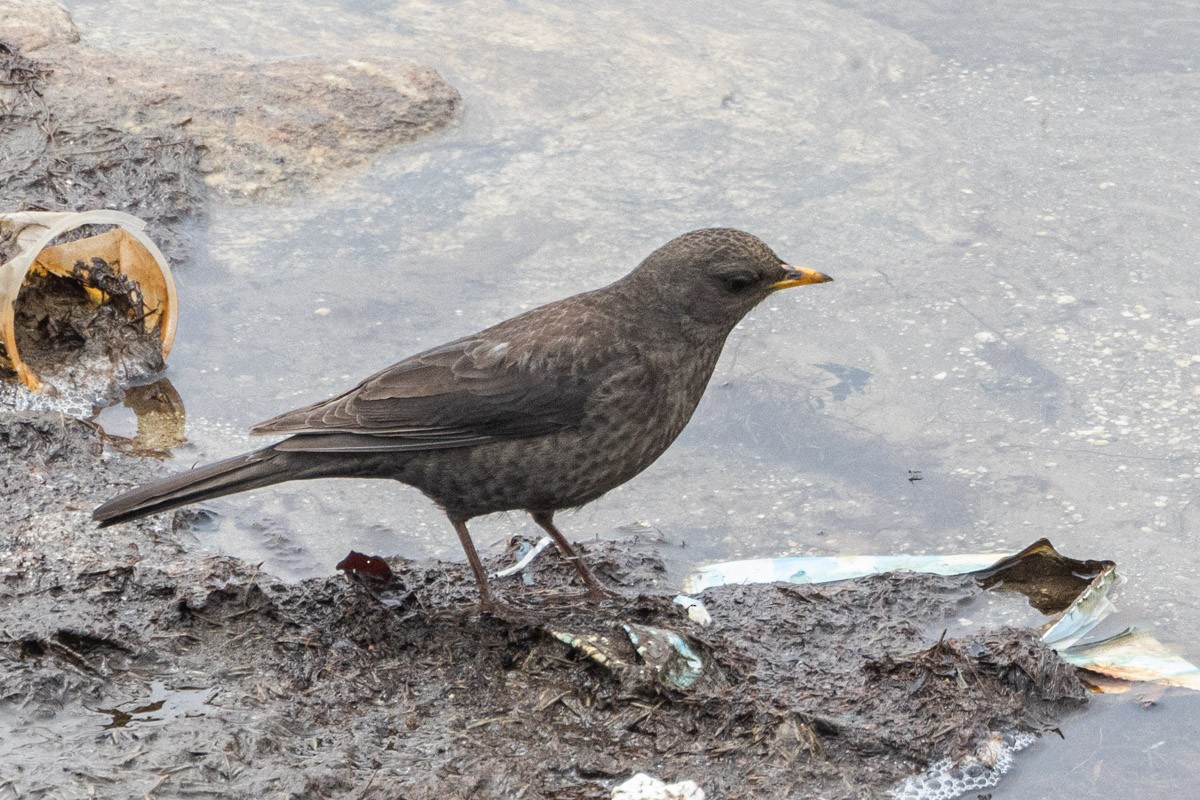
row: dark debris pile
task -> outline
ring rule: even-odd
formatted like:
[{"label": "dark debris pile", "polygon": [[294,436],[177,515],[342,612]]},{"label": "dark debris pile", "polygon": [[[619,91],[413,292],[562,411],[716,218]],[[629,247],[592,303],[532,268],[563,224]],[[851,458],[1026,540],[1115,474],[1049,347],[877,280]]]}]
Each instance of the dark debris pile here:
[{"label": "dark debris pile", "polygon": [[[89,265],[77,261],[71,278],[45,273],[31,275],[23,288],[14,307],[17,347],[23,358],[40,375],[73,387],[105,387],[110,392],[118,392],[121,382],[157,373],[164,368],[160,330],[157,325],[147,331],[144,321],[144,303],[139,286],[125,276],[114,271],[103,259],[93,258]],[[93,287],[103,294],[104,302],[95,303],[83,286]]]},{"label": "dark debris pile", "polygon": [[[84,109],[72,109],[70,116],[61,116],[45,100],[44,87],[54,71],[0,40],[0,185],[4,186],[4,211],[80,211],[105,208],[128,212],[149,222],[148,234],[172,257],[179,244],[175,226],[201,208],[204,188],[199,170],[200,146],[178,127],[165,129],[117,130],[110,121]],[[0,241],[0,263],[15,255],[12,244]]]},{"label": "dark debris pile", "polygon": [[[513,577],[501,582],[508,601],[530,608],[529,619],[511,622],[475,615],[473,582],[462,565],[391,560],[393,582],[384,586],[337,577],[286,585],[237,560],[186,553],[191,534],[157,519],[97,533],[87,518],[94,504],[146,476],[153,466],[115,453],[97,463],[95,431],[69,419],[17,416],[0,422],[0,515],[10,521],[0,540],[0,726],[0,787],[30,798],[117,791],[140,796],[425,798],[490,797],[601,798],[633,771],[698,781],[712,797],[874,797],[935,759],[968,753],[992,732],[1043,730],[1083,701],[1076,676],[1029,632],[1003,629],[939,642],[935,630],[980,590],[968,579],[891,574],[828,586],[765,585],[712,589],[703,595],[715,622],[704,628],[686,619],[667,593],[635,594],[661,579],[661,565],[649,546],[597,545],[588,555],[608,580],[623,585],[628,598],[598,605],[579,599],[570,568],[549,552],[535,563],[532,587]],[[620,638],[624,622],[671,628],[687,636],[708,663],[699,681],[686,691],[646,677],[645,671],[606,668],[556,640],[551,629]]]}]

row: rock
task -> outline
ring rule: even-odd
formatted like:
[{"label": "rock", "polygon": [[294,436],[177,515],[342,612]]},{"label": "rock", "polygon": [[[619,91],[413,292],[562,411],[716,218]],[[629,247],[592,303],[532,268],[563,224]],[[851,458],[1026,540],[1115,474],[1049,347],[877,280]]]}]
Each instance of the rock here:
[{"label": "rock", "polygon": [[28,53],[53,45],[68,45],[78,43],[80,38],[70,14],[63,8],[51,0],[0,0],[0,41]]}]

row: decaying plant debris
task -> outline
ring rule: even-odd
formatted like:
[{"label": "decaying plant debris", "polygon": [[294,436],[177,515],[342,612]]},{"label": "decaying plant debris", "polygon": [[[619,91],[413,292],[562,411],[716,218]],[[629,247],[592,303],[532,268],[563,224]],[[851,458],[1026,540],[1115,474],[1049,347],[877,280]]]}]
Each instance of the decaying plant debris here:
[{"label": "decaying plant debris", "polygon": [[[122,210],[149,222],[151,236],[174,255],[179,243],[173,226],[202,209],[204,189],[199,168],[201,144],[176,126],[142,126],[135,130],[75,105],[51,103],[59,66],[43,58],[29,58],[11,45],[0,40],[0,185],[5,186],[3,210],[76,211],[104,208]],[[0,241],[0,263],[16,254],[15,243]]]},{"label": "decaying plant debris", "polygon": [[[124,386],[160,372],[174,339],[178,309],[174,281],[164,255],[142,230],[144,223],[134,217],[107,209],[79,213],[27,212],[0,214],[0,234],[6,234],[21,247],[19,254],[0,264],[0,377],[11,371],[30,392],[42,392],[44,378],[52,381],[46,392],[58,392],[60,387],[88,397],[96,405],[107,405],[120,397]],[[89,235],[90,229],[112,226],[111,230]]]},{"label": "decaying plant debris", "polygon": [[[164,368],[161,334],[157,324],[147,330],[141,288],[127,277],[118,273],[103,259],[93,258],[90,263],[77,262],[69,277],[42,272],[34,275],[23,288],[14,309],[16,342],[23,359],[41,376],[52,376],[56,383],[74,387],[98,387],[98,399],[107,394],[119,395],[119,384],[131,379],[155,374]],[[104,302],[97,302],[87,293],[88,286],[103,286]]]}]

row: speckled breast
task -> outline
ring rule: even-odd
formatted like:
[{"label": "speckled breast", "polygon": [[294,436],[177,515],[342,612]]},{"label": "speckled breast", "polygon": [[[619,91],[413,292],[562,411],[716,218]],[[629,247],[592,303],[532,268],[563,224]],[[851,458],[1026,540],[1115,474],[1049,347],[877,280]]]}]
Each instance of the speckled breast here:
[{"label": "speckled breast", "polygon": [[493,442],[462,449],[425,452],[396,459],[393,477],[419,489],[454,517],[464,519],[493,512],[519,509],[546,511],[582,506],[634,477],[655,461],[671,444],[687,424],[704,391],[721,349],[693,353],[682,369],[668,370],[651,363],[613,376],[595,394],[582,424],[573,429],[538,437]]}]

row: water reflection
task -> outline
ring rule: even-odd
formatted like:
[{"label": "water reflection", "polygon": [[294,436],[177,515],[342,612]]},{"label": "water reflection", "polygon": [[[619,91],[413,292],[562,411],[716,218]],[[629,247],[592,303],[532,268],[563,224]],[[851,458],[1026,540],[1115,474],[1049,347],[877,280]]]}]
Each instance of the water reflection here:
[{"label": "water reflection", "polygon": [[162,378],[150,384],[128,387],[119,406],[133,413],[135,432],[129,433],[127,420],[121,420],[112,408],[99,411],[93,419],[105,433],[106,441],[136,454],[162,458],[170,456],[172,450],[186,441],[185,431],[186,415],[183,400],[168,378]]}]

